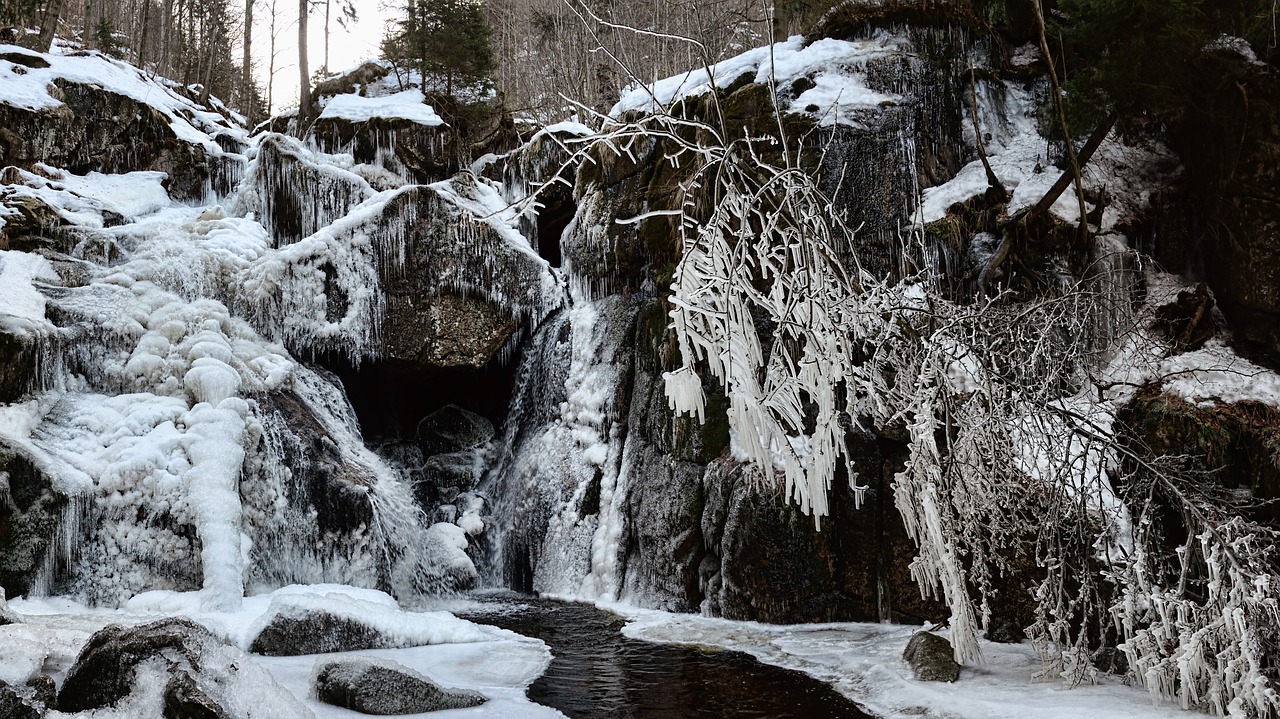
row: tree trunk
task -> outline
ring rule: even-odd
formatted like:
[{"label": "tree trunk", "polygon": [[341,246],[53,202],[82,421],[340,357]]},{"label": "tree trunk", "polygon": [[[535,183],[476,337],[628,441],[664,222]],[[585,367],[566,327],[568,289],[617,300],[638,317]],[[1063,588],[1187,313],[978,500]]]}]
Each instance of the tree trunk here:
[{"label": "tree trunk", "polygon": [[298,118],[299,126],[298,130],[301,135],[302,126],[313,115],[311,92],[309,81],[309,76],[307,46],[307,21],[309,9],[309,0],[299,0],[299,18],[298,22],[299,36],[299,60],[298,64],[300,81]]},{"label": "tree trunk", "polygon": [[252,89],[253,85],[252,72],[252,57],[251,53],[254,0],[245,0],[244,32],[243,41],[242,78],[240,109],[246,118],[250,118],[252,111]]},{"label": "tree trunk", "polygon": [[330,22],[331,0],[325,0],[324,35],[324,55],[322,67],[326,74],[330,74],[331,70],[329,63],[330,27]]},{"label": "tree trunk", "polygon": [[169,75],[169,66],[173,29],[173,0],[164,0],[163,16],[161,20],[160,61],[157,69],[160,74]]},{"label": "tree trunk", "polygon": [[93,30],[91,22],[91,15],[92,7],[91,0],[84,0],[82,7],[81,30],[81,42],[87,48],[92,45],[93,34]]},{"label": "tree trunk", "polygon": [[274,106],[274,97],[273,99],[276,52],[276,38],[278,11],[277,0],[271,0],[270,10],[269,41],[269,49],[267,97],[267,116],[271,117]]},{"label": "tree trunk", "polygon": [[138,48],[136,53],[137,63],[138,67],[145,71],[146,67],[146,57],[151,0],[144,0],[142,4]]},{"label": "tree trunk", "polygon": [[63,0],[50,0],[42,19],[41,30],[39,37],[39,47],[44,49],[47,52],[52,50],[56,29],[63,7]]}]

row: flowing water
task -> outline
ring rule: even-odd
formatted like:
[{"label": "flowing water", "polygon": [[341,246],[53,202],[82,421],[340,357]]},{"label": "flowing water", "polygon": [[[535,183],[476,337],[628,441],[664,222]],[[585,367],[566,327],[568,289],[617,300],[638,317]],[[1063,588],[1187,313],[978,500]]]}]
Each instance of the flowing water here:
[{"label": "flowing water", "polygon": [[657,644],[626,638],[620,632],[624,619],[591,606],[520,597],[518,610],[510,611],[511,604],[492,605],[493,611],[481,608],[467,618],[542,639],[549,645],[554,656],[548,670],[528,688],[529,699],[558,710],[572,719],[689,719],[729,717],[747,719],[857,719],[869,716],[825,683],[799,673],[760,663],[746,654]]}]

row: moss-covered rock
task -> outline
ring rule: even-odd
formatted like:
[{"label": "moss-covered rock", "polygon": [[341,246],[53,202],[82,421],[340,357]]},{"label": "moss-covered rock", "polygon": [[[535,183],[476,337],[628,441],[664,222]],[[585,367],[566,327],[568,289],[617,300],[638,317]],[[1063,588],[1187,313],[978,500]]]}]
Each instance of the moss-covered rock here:
[{"label": "moss-covered rock", "polygon": [[1130,442],[1138,456],[1153,457],[1167,456],[1184,457],[1189,464],[1188,470],[1202,472],[1223,488],[1231,491],[1240,499],[1251,499],[1255,518],[1280,523],[1280,506],[1265,501],[1280,498],[1280,410],[1258,402],[1245,401],[1226,404],[1197,405],[1159,391],[1159,387],[1147,387],[1138,393],[1117,416],[1120,436]]}]

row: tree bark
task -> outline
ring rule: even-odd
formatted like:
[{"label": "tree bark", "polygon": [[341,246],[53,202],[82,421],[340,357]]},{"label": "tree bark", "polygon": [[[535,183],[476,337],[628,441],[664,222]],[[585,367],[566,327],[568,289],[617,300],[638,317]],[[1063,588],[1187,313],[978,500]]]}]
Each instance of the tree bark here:
[{"label": "tree bark", "polygon": [[301,134],[302,125],[309,121],[313,113],[311,90],[309,82],[307,29],[308,25],[307,21],[309,10],[309,0],[299,0],[299,18],[298,22],[299,36],[299,60],[298,64],[300,81],[298,118],[299,126],[299,134]]},{"label": "tree bark", "polygon": [[325,0],[324,33],[324,55],[322,67],[327,75],[332,72],[329,64],[330,23],[331,0]]},{"label": "tree bark", "polygon": [[43,48],[47,52],[52,50],[56,29],[63,7],[63,0],[51,0],[46,8],[45,13],[42,19],[41,30],[39,37],[39,47]]},{"label": "tree bark", "polygon": [[244,30],[243,45],[241,96],[240,100],[241,112],[249,119],[253,111],[251,107],[253,94],[252,63],[252,35],[254,0],[245,0]]}]

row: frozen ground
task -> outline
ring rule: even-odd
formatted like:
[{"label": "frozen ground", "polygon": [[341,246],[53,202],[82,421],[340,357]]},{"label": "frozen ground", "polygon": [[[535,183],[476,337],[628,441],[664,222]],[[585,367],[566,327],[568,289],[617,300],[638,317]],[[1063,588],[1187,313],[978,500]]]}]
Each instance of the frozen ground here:
[{"label": "frozen ground", "polygon": [[855,623],[800,625],[771,625],[669,613],[616,605],[603,606],[630,619],[623,631],[627,637],[665,643],[745,652],[765,663],[802,672],[826,682],[871,713],[890,719],[913,717],[952,719],[1155,719],[1201,716],[1156,699],[1143,690],[1123,685],[1119,677],[1101,676],[1096,684],[1065,688],[1060,681],[1035,681],[1041,664],[1029,641],[1016,646],[982,641],[985,664],[964,666],[959,681],[953,684],[916,681],[900,654],[917,627],[885,624]]},{"label": "frozen ground", "polygon": [[9,607],[22,622],[0,627],[0,680],[20,684],[42,670],[61,682],[81,647],[94,632],[110,624],[141,624],[168,616],[187,616],[243,650],[273,613],[301,605],[359,617],[405,643],[422,643],[422,646],[291,657],[253,656],[253,660],[321,719],[341,719],[365,715],[317,702],[311,695],[311,677],[317,660],[345,656],[369,656],[392,660],[413,669],[445,687],[473,689],[490,699],[480,707],[410,716],[444,718],[483,717],[495,719],[547,719],[564,716],[557,711],[534,703],[525,698],[525,688],[546,669],[552,655],[542,641],[457,618],[445,611],[403,612],[392,598],[378,591],[335,585],[292,586],[264,595],[246,597],[239,612],[203,612],[197,593],[149,592],[134,598],[121,610],[100,610],[57,598],[9,601]]}]

